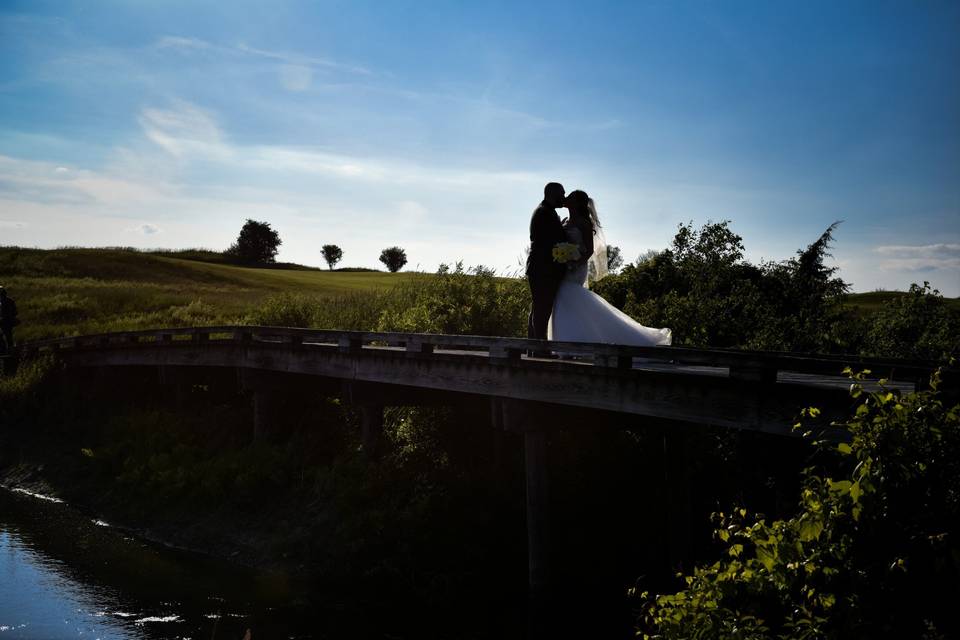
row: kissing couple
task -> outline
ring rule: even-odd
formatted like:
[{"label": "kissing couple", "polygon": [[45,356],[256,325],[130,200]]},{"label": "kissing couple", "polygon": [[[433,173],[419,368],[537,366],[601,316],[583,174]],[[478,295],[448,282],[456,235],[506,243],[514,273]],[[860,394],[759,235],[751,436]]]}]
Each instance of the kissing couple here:
[{"label": "kissing couple", "polygon": [[[551,182],[544,187],[544,200],[533,213],[530,224],[531,245],[525,270],[533,301],[528,323],[528,338],[567,342],[599,343],[638,346],[670,345],[672,340],[671,329],[646,328],[587,288],[588,280],[595,281],[608,273],[607,247],[594,202],[583,190],[576,190],[567,195],[562,184]],[[557,208],[567,208],[568,217],[562,221],[557,213]]]}]

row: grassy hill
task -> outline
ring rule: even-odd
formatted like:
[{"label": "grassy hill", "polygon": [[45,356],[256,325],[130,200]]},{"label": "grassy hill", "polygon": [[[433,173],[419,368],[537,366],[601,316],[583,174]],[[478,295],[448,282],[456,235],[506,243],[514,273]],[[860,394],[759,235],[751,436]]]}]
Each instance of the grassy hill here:
[{"label": "grassy hill", "polygon": [[[221,253],[199,250],[142,252],[128,249],[96,249],[74,248],[46,250],[0,247],[0,281],[18,302],[23,323],[16,333],[19,341],[61,336],[159,327],[246,323],[253,321],[267,299],[284,294],[296,294],[273,304],[265,322],[343,328],[373,328],[387,303],[385,293],[404,283],[412,284],[434,276],[418,273],[330,271],[290,264],[280,264],[265,268],[242,267],[227,263]],[[845,303],[866,317],[905,292],[885,291],[849,295]],[[522,285],[512,294],[511,306],[525,306],[526,288]],[[462,306],[471,307],[470,294],[448,292],[444,295],[463,298]],[[392,306],[404,308],[415,303],[403,295]],[[947,304],[960,312],[960,299],[948,299]]]},{"label": "grassy hill", "polygon": [[148,253],[119,249],[91,249],[75,248],[46,250],[0,247],[0,282],[18,302],[22,324],[17,333],[18,341],[67,335],[168,326],[227,323],[241,323],[268,297],[283,293],[295,293],[331,301],[389,289],[400,283],[430,276],[414,273],[354,272],[329,272],[293,265],[283,265],[279,268],[250,268],[215,262],[208,256],[174,252]]},{"label": "grassy hill", "polygon": [[[879,310],[887,303],[895,299],[908,295],[908,292],[894,291],[876,291],[872,292],[850,294],[847,299],[847,304],[865,314],[873,313]],[[960,298],[946,298],[946,304],[950,308],[960,312]]]}]

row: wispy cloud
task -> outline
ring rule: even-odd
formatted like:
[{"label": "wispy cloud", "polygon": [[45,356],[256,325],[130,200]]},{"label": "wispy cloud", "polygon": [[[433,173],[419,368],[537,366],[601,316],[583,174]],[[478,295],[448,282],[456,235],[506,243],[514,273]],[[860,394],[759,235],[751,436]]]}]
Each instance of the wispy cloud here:
[{"label": "wispy cloud", "polygon": [[171,154],[180,157],[192,152],[206,155],[221,156],[229,151],[223,143],[221,131],[213,115],[188,102],[177,100],[168,108],[144,108],[139,117],[139,122],[147,138]]},{"label": "wispy cloud", "polygon": [[220,45],[202,39],[172,35],[162,36],[153,46],[157,50],[170,50],[185,54],[200,52],[216,53],[231,56],[246,56],[272,60],[287,65],[310,68],[317,68],[363,75],[371,75],[371,70],[361,66],[342,62],[329,58],[300,54],[295,52],[277,51],[251,46],[242,42],[236,45]]},{"label": "wispy cloud", "polygon": [[923,245],[886,245],[874,247],[874,252],[884,257],[878,266],[884,270],[900,270],[910,272],[927,272],[941,270],[954,270],[960,275],[960,244],[954,243],[935,243]]}]

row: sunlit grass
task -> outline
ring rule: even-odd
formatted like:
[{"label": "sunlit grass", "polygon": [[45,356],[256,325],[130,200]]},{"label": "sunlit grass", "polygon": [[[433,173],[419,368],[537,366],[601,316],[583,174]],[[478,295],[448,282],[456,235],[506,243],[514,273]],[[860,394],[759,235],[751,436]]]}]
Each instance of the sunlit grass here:
[{"label": "sunlit grass", "polygon": [[344,321],[332,318],[323,323],[357,327],[369,323],[380,295],[398,284],[432,276],[417,273],[341,272],[289,269],[261,269],[172,258],[124,250],[92,249],[62,249],[49,251],[0,247],[0,281],[17,301],[22,322],[16,333],[18,341],[83,334],[165,327],[247,323],[259,313],[266,299],[282,294],[304,296]]}]

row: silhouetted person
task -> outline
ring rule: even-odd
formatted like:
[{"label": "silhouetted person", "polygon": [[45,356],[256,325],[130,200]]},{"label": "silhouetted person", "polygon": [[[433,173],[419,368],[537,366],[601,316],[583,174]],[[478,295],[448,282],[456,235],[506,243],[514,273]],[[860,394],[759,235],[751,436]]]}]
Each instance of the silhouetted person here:
[{"label": "silhouetted person", "polygon": [[8,296],[6,290],[0,286],[0,332],[3,338],[3,351],[6,353],[12,352],[14,345],[13,328],[20,323],[17,317],[17,308],[14,300]]},{"label": "silhouetted person", "polygon": [[526,267],[526,273],[532,297],[532,303],[528,323],[528,338],[547,339],[547,329],[558,287],[566,271],[565,265],[554,260],[552,253],[554,246],[558,243],[566,242],[566,236],[556,209],[564,206],[565,190],[561,184],[551,182],[544,187],[544,200],[533,213],[530,225],[530,233],[531,245]]}]

